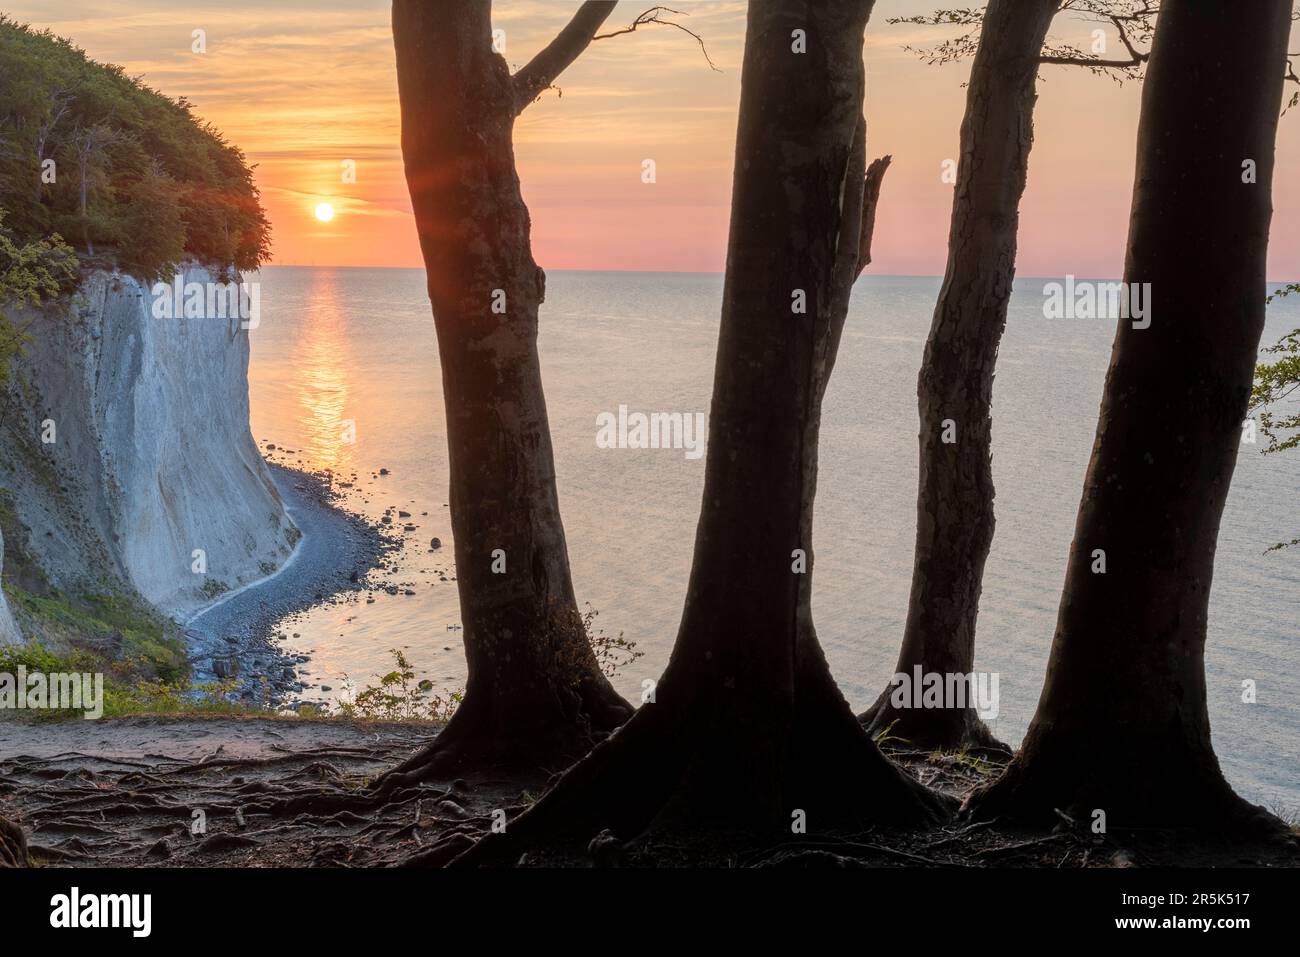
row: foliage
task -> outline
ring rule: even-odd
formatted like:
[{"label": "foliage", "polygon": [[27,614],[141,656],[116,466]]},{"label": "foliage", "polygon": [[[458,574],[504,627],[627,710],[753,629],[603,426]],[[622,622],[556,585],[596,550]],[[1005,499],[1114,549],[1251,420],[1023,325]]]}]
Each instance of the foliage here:
[{"label": "foliage", "polygon": [[73,653],[89,655],[99,664],[98,670],[115,673],[124,683],[139,678],[173,684],[188,680],[189,666],[183,641],[169,632],[167,626],[157,614],[121,597],[109,594],[90,594],[72,597],[50,587],[44,595],[26,590],[12,581],[5,581],[3,587],[12,609],[23,614],[30,622],[29,631],[50,643],[75,649]]},{"label": "foliage", "polygon": [[[417,681],[414,669],[403,653],[397,649],[389,649],[396,662],[396,669],[378,677],[378,684],[368,685],[350,701],[341,702],[337,707],[337,714],[342,717],[392,721],[423,720],[446,723],[464,698],[464,690],[457,690],[434,693],[432,682],[426,679]],[[622,633],[614,638],[592,628],[599,613],[588,603],[582,618],[584,631],[603,673],[611,679],[622,668],[644,655],[636,649],[636,643],[625,639]]]},{"label": "foliage", "polygon": [[607,636],[603,631],[594,631],[594,622],[599,613],[588,601],[582,617],[583,628],[588,641],[596,655],[597,661],[603,674],[608,678],[614,678],[621,668],[629,665],[645,653],[636,650],[636,642],[625,639],[621,631],[616,637]]},{"label": "foliage", "polygon": [[[262,707],[229,700],[236,682],[191,685],[185,678],[151,677],[123,668],[122,664],[82,649],[61,653],[52,651],[37,641],[21,645],[0,647],[0,673],[16,674],[21,666],[29,673],[103,674],[102,718],[112,718],[146,714],[237,714],[258,712]],[[85,718],[83,710],[57,709],[42,709],[23,712],[24,717],[36,722]]]},{"label": "foliage", "polygon": [[393,721],[410,720],[424,720],[443,722],[448,721],[463,697],[463,690],[432,695],[432,683],[426,679],[416,682],[414,669],[400,650],[391,649],[398,668],[380,677],[378,684],[368,686],[356,695],[353,701],[340,703],[337,710],[342,717]]},{"label": "foliage", "polygon": [[[5,211],[0,207],[0,304],[16,307],[39,306],[76,286],[77,259],[71,247],[56,233],[47,238],[21,239],[5,226]],[[16,325],[0,310],[0,384],[8,379],[10,360],[21,348],[25,340],[25,329]]]},{"label": "foliage", "polygon": [[250,169],[242,153],[210,125],[195,118],[190,102],[165,96],[115,66],[96,63],[68,41],[45,30],[33,30],[0,14],[0,205],[9,210],[13,241],[19,245],[69,236],[82,249],[151,282],[165,274],[186,256],[223,271],[256,269],[269,255],[269,228]]},{"label": "foliage", "polygon": [[[1159,8],[1158,0],[1062,0],[1060,11],[1088,22],[1111,25],[1124,48],[1122,58],[1111,57],[1077,44],[1049,39],[1044,45],[1041,62],[1047,64],[1083,66],[1095,74],[1108,76],[1118,82],[1141,79],[1149,53],[1141,48],[1149,49]],[[929,48],[903,47],[931,65],[947,64],[973,58],[978,48],[980,30],[983,24],[985,7],[941,8],[927,14],[889,18],[887,23],[953,27],[961,31]]]},{"label": "foliage", "polygon": [[[1250,403],[1251,414],[1255,416],[1260,431],[1268,441],[1262,454],[1273,454],[1300,446],[1300,403],[1290,398],[1300,386],[1300,329],[1296,329],[1284,336],[1274,345],[1264,351],[1279,358],[1257,365]],[[1267,303],[1300,292],[1300,283],[1292,283],[1276,291],[1268,297]],[[1274,544],[1269,550],[1276,550],[1300,543],[1300,538]]]}]

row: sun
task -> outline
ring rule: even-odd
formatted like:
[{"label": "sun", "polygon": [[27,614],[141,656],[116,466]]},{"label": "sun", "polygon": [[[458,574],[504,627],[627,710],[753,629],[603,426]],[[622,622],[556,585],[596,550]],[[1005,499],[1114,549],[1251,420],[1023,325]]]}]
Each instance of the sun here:
[{"label": "sun", "polygon": [[322,222],[329,222],[334,218],[335,214],[334,207],[328,203],[321,203],[315,207],[315,217]]}]

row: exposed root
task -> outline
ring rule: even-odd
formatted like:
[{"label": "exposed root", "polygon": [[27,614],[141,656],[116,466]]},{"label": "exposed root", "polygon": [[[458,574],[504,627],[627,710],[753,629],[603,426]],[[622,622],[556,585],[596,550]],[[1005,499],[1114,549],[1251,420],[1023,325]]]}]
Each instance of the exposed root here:
[{"label": "exposed root", "polygon": [[[1015,829],[1006,819],[943,821],[943,806],[989,779],[995,769],[967,759],[921,752],[897,754],[906,774],[947,797],[933,797],[939,817],[899,826],[834,826],[837,793],[852,796],[840,806],[865,818],[883,810],[869,787],[876,778],[880,798],[909,794],[872,769],[867,751],[853,758],[846,742],[865,738],[851,718],[852,736],[814,716],[791,742],[786,791],[762,818],[763,803],[744,803],[745,783],[719,798],[718,781],[732,777],[733,766],[717,777],[705,773],[719,755],[698,748],[693,757],[647,746],[668,739],[674,714],[664,711],[638,731],[631,725],[597,750],[604,756],[599,764],[583,762],[561,778],[577,785],[567,799],[576,824],[561,841],[563,814],[541,836],[565,847],[547,850],[542,840],[531,841],[501,863],[555,864],[609,866],[904,867],[936,865],[1068,867],[1176,864],[1297,864],[1300,852],[1277,843],[1224,843],[1185,831],[1150,831],[1113,825],[1105,836],[1091,833],[1088,817],[1077,809],[1062,808],[1037,829]],[[90,755],[0,760],[0,864],[24,861],[70,867],[123,866],[442,866],[500,838],[475,845],[504,821],[509,835],[520,830],[531,814],[526,779],[468,779],[437,786],[418,784],[378,795],[363,784],[416,745],[425,732],[409,726],[377,737],[372,729],[337,726],[325,732],[341,741],[366,740],[358,750],[306,747],[271,762],[233,766],[164,758],[126,764]],[[793,806],[807,811],[808,834],[793,834],[788,813]],[[838,753],[831,775],[816,770]],[[806,738],[819,725],[821,746]],[[633,751],[633,735],[648,735]],[[844,771],[867,767],[862,777]]]},{"label": "exposed root", "polygon": [[593,689],[591,701],[576,693],[568,696],[567,706],[539,709],[536,714],[516,713],[501,715],[467,698],[435,739],[377,779],[370,788],[383,795],[429,781],[448,780],[469,775],[548,776],[578,760],[631,716],[631,708],[611,692],[603,698]]},{"label": "exposed root", "polygon": [[1117,744],[1089,760],[1092,752],[1079,748],[1046,753],[1022,750],[997,779],[972,791],[963,802],[962,819],[979,822],[995,818],[1031,827],[1134,836],[1180,833],[1198,843],[1247,841],[1298,848],[1297,836],[1283,820],[1238,796],[1226,781],[1212,755],[1195,755],[1170,747],[1147,749]]},{"label": "exposed root", "polygon": [[27,841],[22,829],[19,825],[3,817],[0,817],[0,867],[24,867],[30,864]]},{"label": "exposed root", "polygon": [[227,756],[219,751],[200,761],[161,758],[141,763],[77,754],[0,760],[8,804],[20,807],[34,841],[29,850],[19,830],[0,816],[0,863],[53,863],[62,866],[221,866],[271,865],[281,863],[333,865],[393,865],[417,849],[443,842],[448,834],[488,829],[493,808],[515,805],[518,791],[445,787],[403,787],[381,795],[364,789],[367,780],[396,761],[424,731],[418,727],[400,726],[381,735],[369,728],[339,728],[339,738],[365,739],[365,747],[308,747],[255,756]]}]

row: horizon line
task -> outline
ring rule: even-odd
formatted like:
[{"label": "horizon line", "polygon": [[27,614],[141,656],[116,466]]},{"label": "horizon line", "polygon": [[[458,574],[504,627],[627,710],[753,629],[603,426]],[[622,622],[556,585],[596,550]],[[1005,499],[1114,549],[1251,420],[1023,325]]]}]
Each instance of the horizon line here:
[{"label": "horizon line", "polygon": [[[666,275],[725,276],[725,271],[701,270],[602,269],[543,268],[545,273],[596,273],[646,275]],[[268,263],[251,272],[256,272],[266,268],[289,268],[310,269],[423,271],[425,266],[401,266],[283,263]],[[1087,281],[1121,282],[1121,278],[1064,273],[1056,275],[1015,275],[1014,280],[1036,280],[1055,281],[1068,276]],[[902,279],[943,279],[943,274],[911,273],[864,273],[859,278]],[[1275,279],[1265,278],[1266,285],[1288,285],[1300,281],[1300,279]]]}]

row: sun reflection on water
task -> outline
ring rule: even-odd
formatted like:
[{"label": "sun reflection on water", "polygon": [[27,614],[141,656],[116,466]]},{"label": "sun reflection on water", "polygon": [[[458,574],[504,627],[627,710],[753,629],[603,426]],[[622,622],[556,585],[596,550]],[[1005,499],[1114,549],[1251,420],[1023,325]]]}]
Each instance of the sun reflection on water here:
[{"label": "sun reflection on water", "polygon": [[302,451],[308,467],[337,470],[355,465],[356,420],[347,414],[352,348],[347,320],[341,301],[336,271],[321,271],[312,286],[307,303],[303,333],[293,350],[298,408],[297,419],[303,439]]}]

